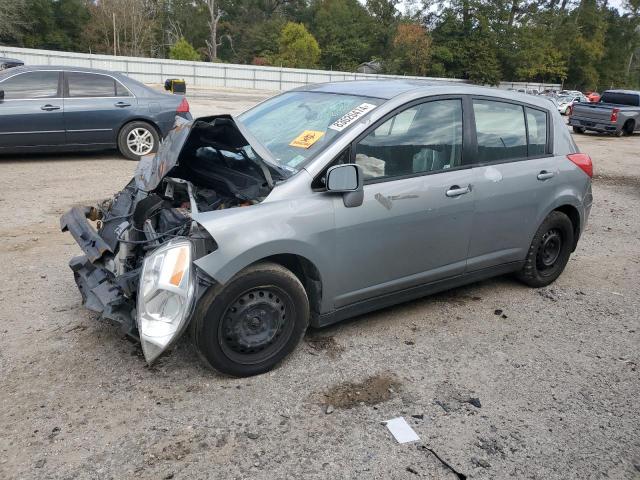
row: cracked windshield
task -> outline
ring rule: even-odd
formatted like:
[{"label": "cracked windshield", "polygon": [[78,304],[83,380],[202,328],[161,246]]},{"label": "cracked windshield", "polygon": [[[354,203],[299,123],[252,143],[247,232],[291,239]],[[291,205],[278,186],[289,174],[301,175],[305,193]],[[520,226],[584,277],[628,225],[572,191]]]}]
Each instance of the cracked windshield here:
[{"label": "cracked windshield", "polygon": [[244,126],[269,150],[280,165],[290,170],[297,170],[303,166],[305,162],[328,146],[344,129],[364,116],[381,103],[380,99],[359,96],[310,92],[293,92],[281,95],[265,102],[238,117]]}]

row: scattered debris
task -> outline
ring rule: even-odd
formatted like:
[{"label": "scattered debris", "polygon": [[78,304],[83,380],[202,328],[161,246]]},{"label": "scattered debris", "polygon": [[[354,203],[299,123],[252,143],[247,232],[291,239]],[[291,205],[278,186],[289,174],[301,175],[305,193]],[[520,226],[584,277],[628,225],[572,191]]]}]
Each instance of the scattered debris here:
[{"label": "scattered debris", "polygon": [[305,338],[305,341],[312,351],[318,352],[326,352],[330,358],[334,358],[340,355],[344,351],[344,347],[338,344],[333,336],[329,336],[312,334],[308,334]]},{"label": "scattered debris", "polygon": [[465,402],[472,405],[477,408],[481,408],[482,406],[479,398],[475,397],[471,397]]},{"label": "scattered debris", "polygon": [[459,480],[466,480],[467,478],[466,474],[461,473],[454,468],[450,463],[446,461],[436,453],[433,449],[429,447],[424,445],[419,445],[418,449],[430,452],[432,454],[448,469],[455,475],[456,475]]},{"label": "scattered debris", "polygon": [[447,413],[448,413],[452,410],[452,406],[448,403],[440,400],[435,400],[434,403],[439,406]]},{"label": "scattered debris", "polygon": [[383,422],[392,434],[398,443],[407,443],[415,441],[419,441],[420,439],[416,432],[412,429],[403,417],[398,417],[393,419]]},{"label": "scattered debris", "polygon": [[410,346],[416,345],[415,344],[415,342],[413,341],[407,340],[403,342],[407,345]]},{"label": "scattered debris", "polygon": [[413,474],[418,475],[418,471],[413,468],[409,466],[407,466],[406,469],[406,471]]},{"label": "scattered debris", "polygon": [[382,375],[377,375],[367,379],[360,383],[354,383],[348,382],[336,385],[329,390],[325,395],[326,400],[323,403],[327,405],[331,405],[335,408],[349,409],[362,404],[369,405],[375,405],[381,403],[390,399],[392,395],[400,386],[399,382],[390,376]]},{"label": "scattered debris", "polygon": [[330,414],[334,412],[334,407],[332,405],[328,405],[326,408],[325,412],[326,414]]},{"label": "scattered debris", "polygon": [[423,420],[424,418],[424,414],[415,414],[411,416],[413,417],[411,418],[420,419],[418,420]]},{"label": "scattered debris", "polygon": [[259,438],[259,434],[254,432],[246,432],[246,436],[250,439],[255,440]]},{"label": "scattered debris", "polygon": [[502,315],[503,311],[502,309],[496,309],[495,311],[494,309],[494,314],[498,316],[498,315]]},{"label": "scattered debris", "polygon": [[505,458],[505,454],[502,446],[498,443],[496,439],[486,439],[482,437],[478,439],[477,446],[488,454],[492,456],[499,455],[503,458]]},{"label": "scattered debris", "polygon": [[46,462],[46,459],[40,459],[35,462],[35,468],[43,468]]}]

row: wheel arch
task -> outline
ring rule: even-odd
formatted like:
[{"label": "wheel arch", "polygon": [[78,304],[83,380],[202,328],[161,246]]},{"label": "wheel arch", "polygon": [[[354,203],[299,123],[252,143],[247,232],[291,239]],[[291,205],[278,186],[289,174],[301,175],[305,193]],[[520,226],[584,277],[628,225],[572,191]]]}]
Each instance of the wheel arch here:
[{"label": "wheel arch", "polygon": [[320,315],[322,295],[322,281],[320,271],[312,261],[302,255],[289,253],[283,253],[265,257],[252,263],[251,265],[265,261],[276,263],[291,271],[301,282],[308,296],[311,313],[311,323]]},{"label": "wheel arch", "polygon": [[574,232],[574,240],[571,252],[575,251],[580,234],[581,230],[581,219],[580,214],[577,208],[570,204],[563,204],[553,209],[552,211],[558,211],[568,216],[572,223]]}]

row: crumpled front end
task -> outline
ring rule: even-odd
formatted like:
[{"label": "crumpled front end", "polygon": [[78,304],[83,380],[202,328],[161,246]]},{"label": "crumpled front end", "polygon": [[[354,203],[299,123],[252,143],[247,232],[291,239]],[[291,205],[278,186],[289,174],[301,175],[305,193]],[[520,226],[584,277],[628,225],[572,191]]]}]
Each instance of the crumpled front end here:
[{"label": "crumpled front end", "polygon": [[210,234],[192,218],[199,213],[241,207],[249,207],[262,201],[272,188],[271,172],[264,172],[267,167],[258,164],[255,153],[227,115],[193,122],[180,121],[164,142],[156,156],[143,159],[139,164],[135,176],[124,189],[106,201],[90,207],[73,207],[60,218],[61,230],[70,233],[83,251],[83,255],[72,258],[70,264],[85,307],[100,314],[100,318],[118,323],[125,333],[141,340],[146,360],[151,363],[181,336],[188,323],[195,304],[202,293],[213,284],[213,280],[195,266],[194,261],[216,250],[217,246]]}]

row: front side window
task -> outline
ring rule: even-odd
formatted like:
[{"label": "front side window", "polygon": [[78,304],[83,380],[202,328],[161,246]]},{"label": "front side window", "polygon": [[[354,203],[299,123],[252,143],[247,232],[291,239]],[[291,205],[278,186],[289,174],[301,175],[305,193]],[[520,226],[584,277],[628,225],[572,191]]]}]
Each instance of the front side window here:
[{"label": "front side window", "polygon": [[116,96],[116,81],[111,77],[105,75],[74,72],[70,72],[66,74],[68,83],[69,93],[69,97],[112,97]]},{"label": "front side window", "polygon": [[366,181],[377,180],[447,170],[461,165],[462,153],[462,107],[460,99],[432,101],[420,104],[403,111],[387,120],[355,145],[355,162],[362,167]]},{"label": "front side window", "polygon": [[527,157],[527,140],[525,123],[524,110],[522,106],[503,102],[484,100],[473,100],[473,105],[475,117],[478,149],[476,162],[481,163]]},{"label": "front side window", "polygon": [[59,72],[53,71],[36,71],[15,75],[0,83],[0,90],[4,90],[4,96],[5,100],[23,99],[37,99],[54,98],[58,96]]}]

